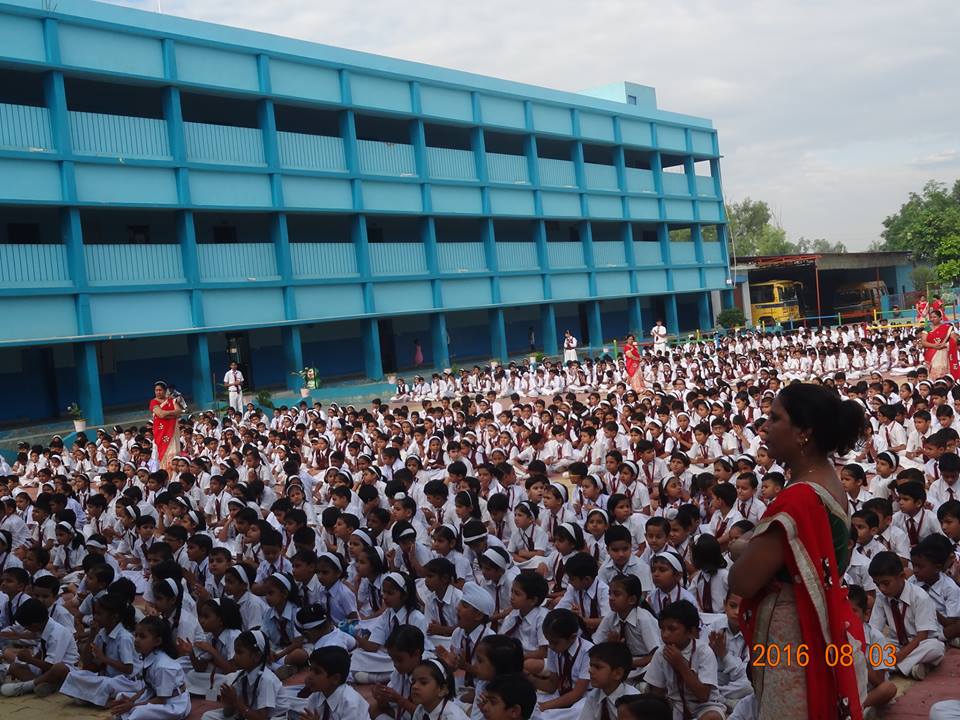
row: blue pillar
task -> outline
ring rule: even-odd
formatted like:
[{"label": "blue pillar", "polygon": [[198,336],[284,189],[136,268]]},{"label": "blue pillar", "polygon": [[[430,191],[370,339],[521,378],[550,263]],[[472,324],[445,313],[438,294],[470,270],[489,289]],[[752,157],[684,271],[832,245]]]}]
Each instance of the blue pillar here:
[{"label": "blue pillar", "polygon": [[375,318],[368,318],[361,321],[362,343],[364,355],[364,366],[366,376],[372,380],[382,380],[384,376],[380,344],[378,322]]},{"label": "blue pillar", "polygon": [[97,353],[97,345],[94,341],[74,344],[75,363],[78,397],[77,401],[88,423],[92,425],[103,425],[104,418]]},{"label": "blue pillar", "polygon": [[643,334],[643,325],[640,298],[635,296],[627,299],[628,305],[628,331],[635,334],[639,339]]},{"label": "blue pillar", "polygon": [[669,334],[676,336],[679,335],[679,328],[677,304],[676,296],[671,294],[664,297],[664,301],[666,314],[665,323]]},{"label": "blue pillar", "polygon": [[491,343],[491,357],[502,362],[508,362],[508,350],[507,346],[504,313],[502,308],[494,308],[489,311],[489,323]]},{"label": "blue pillar", "polygon": [[698,319],[699,329],[702,331],[712,330],[714,326],[712,314],[710,295],[709,291],[705,291],[698,294]]},{"label": "blue pillar", "polygon": [[440,370],[450,367],[450,357],[449,346],[447,341],[448,337],[446,322],[446,317],[444,313],[439,312],[431,315],[431,334],[433,353],[434,366]]},{"label": "blue pillar", "polygon": [[541,306],[541,335],[544,355],[554,356],[559,354],[558,340],[557,336],[555,307],[551,304],[546,304]]},{"label": "blue pillar", "polygon": [[284,364],[284,370],[286,378],[287,389],[294,390],[301,388],[303,381],[293,373],[297,372],[304,367],[300,326],[284,326],[282,330],[282,340]]},{"label": "blue pillar", "polygon": [[188,336],[188,351],[191,357],[191,391],[193,404],[199,408],[204,409],[212,406],[214,401],[213,379],[210,360],[208,335],[201,333]]},{"label": "blue pillar", "polygon": [[726,289],[722,291],[721,290],[722,306],[723,309],[727,309],[735,307],[734,289]]},{"label": "blue pillar", "polygon": [[603,339],[600,301],[595,300],[586,303],[587,323],[588,324],[589,344],[592,348],[597,349],[603,346]]}]

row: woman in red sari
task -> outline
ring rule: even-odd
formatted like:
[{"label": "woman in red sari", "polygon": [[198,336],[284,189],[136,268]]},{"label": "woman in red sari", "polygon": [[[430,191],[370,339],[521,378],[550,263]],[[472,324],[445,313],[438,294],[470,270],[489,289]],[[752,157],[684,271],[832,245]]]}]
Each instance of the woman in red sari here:
[{"label": "woman in red sari", "polygon": [[[790,482],[768,507],[750,538],[733,549],[737,557],[729,576],[729,591],[742,597],[741,626],[752,655],[752,678],[760,720],[788,720],[814,718],[821,720],[861,720],[861,700],[867,694],[863,625],[853,612],[841,580],[849,559],[848,545],[850,521],[842,488],[829,454],[846,454],[860,436],[866,420],[861,406],[852,401],[842,401],[833,389],[810,384],[793,384],[781,391],[765,424],[769,453],[790,469]],[[806,652],[805,668],[795,655],[803,645]],[[766,650],[776,645],[780,655],[772,658]],[[846,662],[838,661],[841,652]]]},{"label": "woman in red sari", "polygon": [[958,350],[957,336],[952,324],[943,321],[942,311],[933,309],[929,311],[931,329],[922,333],[921,340],[924,356],[924,362],[928,369],[930,378],[935,379],[949,375],[956,379],[960,379],[960,354]]},{"label": "woman in red sari", "polygon": [[181,412],[166,383],[162,381],[157,381],[154,386],[155,397],[151,400],[149,408],[153,417],[153,435],[157,450],[158,466],[170,472],[172,460],[178,454],[179,441],[177,433],[177,420]]},{"label": "woman in red sari", "polygon": [[641,356],[635,335],[629,334],[625,340],[623,349],[624,353],[625,370],[629,379],[629,385],[631,389],[638,393],[642,392],[645,388],[645,386],[640,366],[640,362]]}]

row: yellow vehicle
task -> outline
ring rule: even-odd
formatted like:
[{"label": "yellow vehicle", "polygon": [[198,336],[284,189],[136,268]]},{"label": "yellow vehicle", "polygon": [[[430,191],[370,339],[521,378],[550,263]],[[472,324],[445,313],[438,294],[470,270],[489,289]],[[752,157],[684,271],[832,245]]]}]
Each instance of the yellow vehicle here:
[{"label": "yellow vehicle", "polygon": [[798,320],[802,317],[799,298],[803,290],[803,283],[792,280],[771,280],[771,281],[750,284],[751,308],[751,315],[754,323],[769,326],[786,323],[792,320]]},{"label": "yellow vehicle", "polygon": [[883,310],[884,298],[888,296],[888,289],[885,283],[881,281],[868,281],[844,286],[837,290],[834,301],[835,310],[841,317],[844,322],[873,320],[875,312],[880,314]]}]

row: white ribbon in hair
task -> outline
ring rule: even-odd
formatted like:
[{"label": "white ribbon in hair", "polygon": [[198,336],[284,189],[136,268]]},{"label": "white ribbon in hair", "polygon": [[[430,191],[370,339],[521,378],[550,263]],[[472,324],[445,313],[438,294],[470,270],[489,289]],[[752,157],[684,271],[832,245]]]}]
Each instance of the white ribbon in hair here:
[{"label": "white ribbon in hair", "polygon": [[508,567],[508,559],[495,549],[493,547],[489,548],[483,553],[482,557],[488,560],[504,570]]},{"label": "white ribbon in hair", "polygon": [[407,586],[406,581],[404,577],[401,573],[394,571],[387,573],[384,577],[384,579],[388,579],[398,586],[401,590],[406,591]]},{"label": "white ribbon in hair", "polygon": [[682,561],[675,553],[669,552],[665,552],[663,553],[658,553],[653,557],[651,562],[661,560],[672,566],[676,572],[682,573]]},{"label": "white ribbon in hair", "polygon": [[288,592],[292,589],[292,583],[288,577],[282,573],[276,572],[270,576],[279,582],[286,588]]}]

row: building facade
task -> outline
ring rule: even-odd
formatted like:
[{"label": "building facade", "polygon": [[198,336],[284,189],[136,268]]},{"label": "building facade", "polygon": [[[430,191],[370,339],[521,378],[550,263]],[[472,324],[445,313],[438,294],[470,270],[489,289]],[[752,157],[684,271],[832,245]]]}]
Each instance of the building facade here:
[{"label": "building facade", "polygon": [[211,402],[229,359],[239,359],[253,387],[300,384],[292,371],[315,365],[323,377],[371,377],[413,366],[418,347],[428,368],[537,350],[556,355],[565,328],[593,347],[664,320],[672,333],[710,325],[721,303],[732,302],[716,131],[709,120],[659,110],[652,88],[625,83],[582,94],[556,91],[315,44],[81,0],[6,0],[0,3],[0,390],[4,398],[0,421],[8,423],[54,416],[77,400],[91,423],[101,422],[104,408],[145,402],[155,377],[166,377],[201,406]]}]

